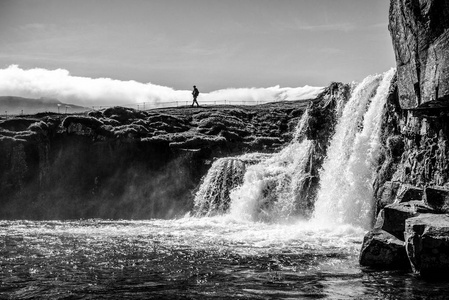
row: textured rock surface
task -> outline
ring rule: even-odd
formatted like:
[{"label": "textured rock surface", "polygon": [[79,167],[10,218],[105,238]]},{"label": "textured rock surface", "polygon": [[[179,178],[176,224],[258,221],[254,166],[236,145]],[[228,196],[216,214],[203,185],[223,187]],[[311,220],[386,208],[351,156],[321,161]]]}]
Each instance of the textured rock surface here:
[{"label": "textured rock surface", "polygon": [[444,215],[425,214],[406,220],[406,229],[405,233],[407,254],[414,271],[419,273],[423,277],[434,278],[441,280],[449,280],[448,274],[449,270],[449,215]]},{"label": "textured rock surface", "polygon": [[[399,93],[396,87],[392,87],[387,103],[387,109],[383,120],[381,140],[382,144],[380,165],[374,185],[374,195],[377,200],[377,210],[381,209],[394,197],[400,200],[401,194],[405,187],[414,187],[402,198],[419,198],[419,191],[428,186],[439,186],[445,188],[449,188],[449,149],[448,145],[449,127],[449,114],[443,111],[437,116],[425,116],[415,111],[407,111],[399,109]],[[400,187],[394,186],[397,182]]]},{"label": "textured rock surface", "polygon": [[[397,69],[397,77],[395,83],[391,86],[382,122],[381,139],[382,145],[378,171],[373,187],[379,215],[376,226],[392,233],[399,238],[404,230],[404,222],[408,225],[410,220],[418,220],[419,226],[409,225],[408,230],[408,246],[410,259],[416,269],[426,276],[437,270],[439,265],[447,266],[447,257],[442,253],[449,253],[444,245],[449,237],[448,231],[433,228],[445,228],[440,226],[444,215],[421,215],[411,218],[418,213],[428,212],[428,208],[422,206],[418,211],[413,206],[419,200],[428,198],[423,189],[428,188],[430,200],[426,203],[438,212],[447,212],[447,198],[444,190],[449,189],[449,149],[448,145],[449,125],[449,2],[437,0],[392,0],[390,6],[390,21],[389,25],[396,57]],[[426,250],[422,252],[421,243],[426,243]],[[423,257],[426,257],[426,267],[422,268]],[[438,189],[430,189],[436,185]],[[411,228],[418,229],[415,233]],[[425,234],[423,228],[428,228]]]},{"label": "textured rock surface", "polygon": [[397,269],[409,269],[410,267],[403,241],[398,239],[389,233],[380,229],[374,229],[365,235],[359,258],[359,263],[364,266],[388,270]]},{"label": "textured rock surface", "polygon": [[431,213],[434,211],[425,205],[422,201],[409,201],[409,202],[387,205],[378,215],[375,227],[383,230],[393,235],[400,240],[404,240],[404,233],[405,223],[406,219],[416,216],[421,213]]},{"label": "textured rock surface", "polygon": [[426,204],[431,207],[439,213],[449,213],[449,189],[445,189],[437,187],[427,187],[424,191],[424,195],[425,195],[424,199]]},{"label": "textured rock surface", "polygon": [[440,107],[449,105],[449,30],[449,2],[438,0],[399,0],[390,2],[390,20],[389,27],[391,34],[396,58],[399,81],[400,104],[403,109],[411,109],[427,103],[426,107]]},{"label": "textured rock surface", "polygon": [[404,184],[406,185],[402,185],[400,190],[397,196],[396,197],[396,202],[400,203],[407,202],[415,200],[421,200],[423,196],[423,189],[415,187],[415,186]]}]

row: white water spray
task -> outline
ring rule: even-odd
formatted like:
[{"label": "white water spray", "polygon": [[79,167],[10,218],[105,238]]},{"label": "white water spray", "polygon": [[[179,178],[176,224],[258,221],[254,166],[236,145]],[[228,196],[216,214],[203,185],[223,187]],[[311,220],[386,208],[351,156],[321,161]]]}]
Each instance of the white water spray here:
[{"label": "white water spray", "polygon": [[222,214],[228,210],[230,201],[229,194],[231,190],[241,184],[242,184],[247,165],[255,164],[268,157],[270,155],[257,153],[253,153],[235,157],[228,157],[217,159],[212,165],[210,169],[204,178],[197,193],[196,193],[194,201],[194,210],[196,216],[210,216]]},{"label": "white water spray", "polygon": [[310,175],[310,152],[313,148],[313,142],[308,140],[299,141],[303,132],[308,118],[307,110],[301,118],[296,129],[293,141],[285,148],[281,152],[273,154],[273,156],[257,164],[248,167],[244,177],[244,181],[242,185],[232,191],[230,195],[231,199],[230,214],[233,218],[254,221],[286,221],[295,210],[300,191],[305,182]]},{"label": "white water spray", "polygon": [[369,76],[356,88],[350,100],[344,109],[343,114],[337,125],[335,134],[328,149],[327,158],[324,163],[320,176],[320,188],[315,206],[314,221],[323,225],[351,224],[368,228],[370,224],[373,197],[372,185],[380,149],[379,135],[382,116],[391,81],[395,73],[394,68],[382,75]]}]

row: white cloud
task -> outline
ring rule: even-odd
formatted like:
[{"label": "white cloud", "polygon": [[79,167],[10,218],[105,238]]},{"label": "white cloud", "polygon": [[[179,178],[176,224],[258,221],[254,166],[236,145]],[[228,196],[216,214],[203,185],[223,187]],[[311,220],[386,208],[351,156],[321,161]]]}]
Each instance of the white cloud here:
[{"label": "white cloud", "polygon": [[[139,103],[146,102],[148,106],[177,101],[181,104],[190,103],[192,98],[190,90],[176,90],[172,88],[148,83],[142,83],[134,81],[124,81],[107,78],[93,78],[73,76],[66,70],[62,69],[50,70],[38,68],[25,70],[16,65],[12,65],[7,68],[0,70],[0,96],[17,96],[31,98],[55,98],[65,103],[87,106],[110,106],[114,105],[133,106]],[[234,88],[219,90],[213,92],[200,94],[199,101],[205,103],[224,100],[253,102],[262,101],[297,100],[315,98],[324,88],[307,86],[294,88],[274,86],[266,88]]]}]

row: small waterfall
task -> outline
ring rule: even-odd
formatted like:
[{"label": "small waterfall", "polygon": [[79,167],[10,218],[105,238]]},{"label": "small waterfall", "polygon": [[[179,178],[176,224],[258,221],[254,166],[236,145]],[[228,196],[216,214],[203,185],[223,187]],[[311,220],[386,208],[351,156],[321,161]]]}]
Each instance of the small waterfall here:
[{"label": "small waterfall", "polygon": [[295,212],[297,191],[301,189],[308,177],[308,170],[309,154],[312,144],[310,140],[304,140],[302,143],[296,142],[291,144],[286,148],[272,157],[258,164],[248,167],[244,177],[244,181],[242,185],[231,191],[231,201],[230,214],[240,219],[259,221],[268,221],[287,220],[291,214]]},{"label": "small waterfall", "polygon": [[372,184],[379,154],[380,148],[379,138],[381,119],[392,78],[396,70],[392,69],[382,75],[369,76],[360,84],[356,87],[351,98],[345,107],[342,116],[338,122],[335,134],[328,149],[327,158],[324,163],[320,176],[320,188],[315,206],[314,219],[321,224],[350,224],[369,228],[372,208]]},{"label": "small waterfall", "polygon": [[295,212],[301,197],[301,191],[308,182],[310,178],[310,153],[313,148],[313,142],[308,140],[300,141],[308,119],[308,114],[306,110],[297,126],[293,141],[279,153],[275,153],[269,158],[247,168],[244,178],[243,184],[231,191],[231,201],[230,214],[235,217],[241,219],[258,221],[261,220],[265,221],[286,220]]},{"label": "small waterfall", "polygon": [[254,164],[267,157],[266,154],[253,153],[237,157],[230,157],[217,159],[212,165],[195,196],[194,205],[195,216],[211,216],[219,214],[222,214],[228,210],[230,201],[230,190],[242,184],[247,165]]}]

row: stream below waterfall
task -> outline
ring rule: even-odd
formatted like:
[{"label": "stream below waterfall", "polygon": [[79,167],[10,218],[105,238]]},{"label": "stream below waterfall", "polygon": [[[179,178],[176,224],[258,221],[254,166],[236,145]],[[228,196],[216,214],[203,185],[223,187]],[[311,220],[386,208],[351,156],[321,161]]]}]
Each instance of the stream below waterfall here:
[{"label": "stream below waterfall", "polygon": [[449,286],[423,282],[409,273],[367,271],[358,266],[357,257],[364,232],[358,228],[350,226],[335,227],[331,230],[300,221],[289,224],[272,224],[238,221],[224,215],[220,217],[193,218],[187,217],[176,220],[124,221],[89,220],[79,221],[0,221],[0,254],[2,258],[0,272],[0,299],[229,299],[376,299],[444,299],[443,295],[449,293]]}]

